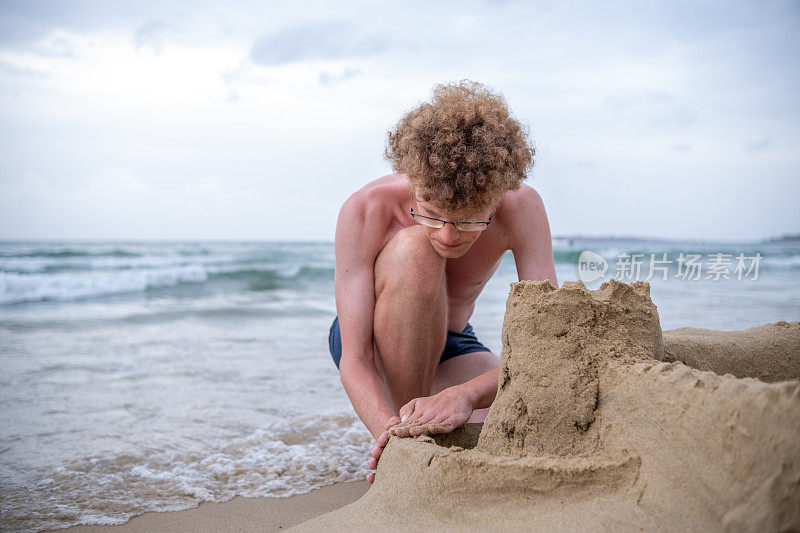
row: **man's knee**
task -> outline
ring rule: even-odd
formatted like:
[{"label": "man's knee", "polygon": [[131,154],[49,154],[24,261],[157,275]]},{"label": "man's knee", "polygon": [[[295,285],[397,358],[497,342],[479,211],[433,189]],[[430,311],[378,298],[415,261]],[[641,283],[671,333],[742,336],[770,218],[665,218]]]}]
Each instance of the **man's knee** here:
[{"label": "man's knee", "polygon": [[375,262],[374,272],[376,284],[376,295],[380,293],[388,283],[401,283],[405,285],[412,281],[415,292],[422,293],[434,293],[439,290],[444,274],[445,259],[434,250],[422,226],[411,226],[397,232],[381,251]]}]

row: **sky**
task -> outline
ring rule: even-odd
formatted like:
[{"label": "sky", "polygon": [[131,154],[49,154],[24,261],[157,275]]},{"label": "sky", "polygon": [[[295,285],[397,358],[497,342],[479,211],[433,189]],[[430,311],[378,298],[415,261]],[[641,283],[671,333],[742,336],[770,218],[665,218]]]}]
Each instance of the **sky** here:
[{"label": "sky", "polygon": [[468,79],[482,83],[504,96],[514,117],[527,129],[537,154],[526,181],[542,195],[553,235],[623,235],[685,239],[750,240],[800,232],[800,7],[799,1],[500,2],[160,2],[1,1],[0,6],[0,239],[112,239],[333,240],[339,207],[354,191],[394,170],[382,156],[388,133],[404,113],[431,97],[434,85]]}]

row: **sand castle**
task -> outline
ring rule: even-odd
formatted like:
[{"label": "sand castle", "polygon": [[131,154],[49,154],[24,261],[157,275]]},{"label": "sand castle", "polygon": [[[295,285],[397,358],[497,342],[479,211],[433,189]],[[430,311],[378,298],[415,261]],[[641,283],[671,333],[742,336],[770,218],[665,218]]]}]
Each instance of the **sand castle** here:
[{"label": "sand castle", "polygon": [[[800,323],[779,322],[741,337],[739,332],[674,331],[662,336],[658,314],[645,282],[626,284],[613,280],[590,292],[581,282],[566,282],[557,290],[547,282],[512,282],[502,332],[502,352],[497,395],[484,424],[468,424],[448,434],[407,438],[391,437],[380,460],[374,485],[359,501],[298,526],[296,530],[400,528],[414,530],[593,530],[693,530],[769,531],[800,529],[800,382],[797,374],[800,346]],[[739,376],[752,372],[775,383],[693,368],[681,362],[680,358],[727,373],[724,357],[714,357],[714,338]]]}]

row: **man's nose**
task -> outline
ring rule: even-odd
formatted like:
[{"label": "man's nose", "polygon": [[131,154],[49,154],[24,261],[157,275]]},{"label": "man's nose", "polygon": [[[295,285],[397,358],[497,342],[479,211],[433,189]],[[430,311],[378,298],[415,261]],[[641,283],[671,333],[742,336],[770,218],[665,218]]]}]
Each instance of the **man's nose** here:
[{"label": "man's nose", "polygon": [[460,236],[460,231],[452,224],[449,223],[444,225],[440,230],[441,237],[445,244],[453,244]]}]

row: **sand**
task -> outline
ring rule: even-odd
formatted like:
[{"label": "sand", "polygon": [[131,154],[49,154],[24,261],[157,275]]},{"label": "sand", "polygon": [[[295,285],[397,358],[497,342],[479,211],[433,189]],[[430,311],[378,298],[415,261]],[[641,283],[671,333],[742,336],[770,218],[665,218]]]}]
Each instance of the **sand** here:
[{"label": "sand", "polygon": [[238,497],[223,503],[202,503],[196,508],[172,512],[149,512],[133,518],[125,524],[113,526],[76,526],[67,529],[71,533],[99,533],[208,532],[222,532],[251,533],[273,531],[283,531],[304,521],[355,501],[367,491],[370,485],[366,480],[333,484],[302,494],[289,497],[259,498]]},{"label": "sand", "polygon": [[652,303],[647,282],[627,284],[613,280],[590,292],[581,282],[566,282],[557,290],[547,282],[512,282],[502,332],[502,348],[498,394],[484,423],[466,425],[446,435],[405,438],[391,437],[380,459],[374,484],[361,499],[295,527],[293,531],[370,529],[445,530],[639,531],[712,530],[751,531],[800,530],[800,399],[798,323],[779,322],[740,332],[717,332],[685,328],[662,334],[656,306]]},{"label": "sand", "polygon": [[664,354],[663,360],[672,362],[679,361],[689,366],[702,370],[711,370],[719,374],[729,373],[741,378],[746,377],[753,377],[766,382],[774,382],[800,378],[800,359],[797,354],[800,343],[800,322],[790,322],[782,321],[750,328],[742,331],[719,331],[687,327],[663,332]]}]

